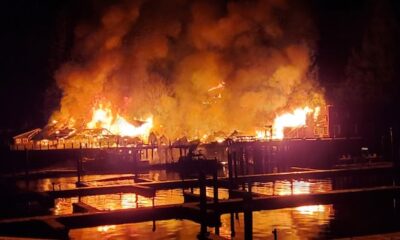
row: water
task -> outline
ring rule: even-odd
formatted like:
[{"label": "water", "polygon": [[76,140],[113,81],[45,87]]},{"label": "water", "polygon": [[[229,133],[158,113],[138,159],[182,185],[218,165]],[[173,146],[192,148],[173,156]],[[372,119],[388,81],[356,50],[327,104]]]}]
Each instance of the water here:
[{"label": "water", "polygon": [[[365,199],[365,202],[323,205],[313,205],[289,208],[253,212],[253,239],[273,239],[272,231],[277,228],[278,234],[278,239],[320,239],[346,237],[400,231],[400,214],[397,206],[400,202],[395,202],[391,199]],[[147,222],[128,224],[102,226],[70,230],[69,236],[74,239],[195,239],[200,230],[200,225],[188,220],[173,220],[156,221],[156,230],[152,232],[153,222]],[[72,203],[80,201],[102,210],[124,209],[151,206],[151,199],[131,194],[111,194],[105,195],[57,199],[52,213],[56,215],[72,213]],[[326,192],[338,188],[336,181],[329,179],[311,180],[297,181],[278,181],[266,183],[257,183],[251,187],[253,192],[269,195],[284,195]],[[232,239],[244,239],[244,227],[243,214],[233,214],[235,237],[231,237],[231,214],[225,214],[221,216],[221,222],[220,235]],[[42,179],[30,183],[30,189],[41,190],[51,190],[55,184],[55,189],[66,189],[75,187],[76,177]],[[154,201],[156,205],[178,204],[183,202],[182,189],[158,190]],[[93,185],[124,184],[133,183],[133,180],[117,180],[96,182],[95,179],[102,179],[124,175],[97,175],[92,176],[84,176],[84,180]],[[175,173],[168,173],[164,171],[153,171],[143,176],[158,181],[172,179],[179,179],[179,175]],[[226,189],[219,189],[219,199],[228,199],[228,193]],[[213,196],[212,188],[207,188],[207,196]],[[209,228],[209,232],[214,232],[214,228]],[[199,190],[195,188],[193,192],[198,193]],[[344,188],[342,183],[339,188]]]}]

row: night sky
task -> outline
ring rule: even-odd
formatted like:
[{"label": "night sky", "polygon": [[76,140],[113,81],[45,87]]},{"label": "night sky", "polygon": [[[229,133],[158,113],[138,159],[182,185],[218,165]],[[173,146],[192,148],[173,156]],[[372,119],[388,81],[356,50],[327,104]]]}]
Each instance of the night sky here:
[{"label": "night sky", "polygon": [[[371,121],[379,119],[380,123],[388,125],[397,124],[399,114],[398,99],[400,70],[398,49],[400,20],[400,1],[382,1],[314,0],[310,7],[318,35],[316,58],[319,80],[324,88],[328,102],[338,106],[354,107],[372,116]],[[90,18],[99,1],[71,1],[35,0],[25,1],[17,0],[15,1],[2,1],[1,27],[0,82],[0,129],[18,132],[45,125],[50,114],[58,106],[61,94],[54,80],[54,74],[61,64],[71,59],[75,27],[84,18]],[[357,80],[347,80],[356,66],[349,64],[355,53],[367,62],[363,71],[373,73],[371,80],[361,83]],[[356,96],[348,97],[353,89],[360,89]],[[390,71],[390,75],[381,74]],[[380,80],[383,75],[385,80]],[[364,49],[374,49],[369,51]],[[374,64],[380,62],[384,64]]]}]

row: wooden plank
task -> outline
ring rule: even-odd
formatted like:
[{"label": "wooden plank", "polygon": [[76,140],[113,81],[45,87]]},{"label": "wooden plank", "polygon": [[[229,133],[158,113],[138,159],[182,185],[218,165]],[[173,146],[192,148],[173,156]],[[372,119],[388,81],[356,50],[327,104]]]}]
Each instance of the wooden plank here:
[{"label": "wooden plank", "polygon": [[[78,196],[98,195],[122,193],[136,193],[142,196],[149,197],[153,197],[156,190],[162,189],[185,188],[198,187],[200,182],[196,179],[185,179],[184,181],[180,180],[176,180],[155,182],[145,182],[133,184],[112,185],[92,187],[84,187],[77,189],[70,189],[54,191],[50,191],[42,192],[54,198],[62,198]],[[335,176],[355,175],[358,174],[384,173],[389,175],[394,173],[395,169],[390,166],[382,166],[382,167],[346,169],[323,170],[299,172],[281,173],[263,174],[242,176],[238,176],[235,180],[237,184],[253,182],[270,182],[280,180],[303,179],[310,179],[327,178]],[[227,177],[218,178],[218,187],[229,188],[229,182]],[[207,178],[206,183],[208,186],[212,186],[213,182],[211,178]],[[14,199],[22,199],[17,195],[12,198]],[[26,199],[30,198],[26,195]],[[36,197],[32,195],[31,197]]]},{"label": "wooden plank", "polygon": [[265,174],[256,174],[252,175],[240,176],[236,179],[235,178],[236,183],[257,182],[270,182],[279,180],[302,179],[317,179],[333,177],[349,175],[366,174],[376,173],[380,173],[395,174],[395,169],[391,166],[381,166],[377,167],[373,167],[355,168],[343,169],[321,170],[312,171],[290,172],[279,173]]},{"label": "wooden plank", "polygon": [[77,196],[100,195],[108,194],[123,193],[135,193],[142,196],[147,197],[155,197],[155,191],[152,187],[142,186],[135,184],[131,184],[129,185],[112,185],[108,186],[86,187],[78,188],[74,189],[70,189],[55,191],[46,191],[47,194],[54,198],[65,198]]}]

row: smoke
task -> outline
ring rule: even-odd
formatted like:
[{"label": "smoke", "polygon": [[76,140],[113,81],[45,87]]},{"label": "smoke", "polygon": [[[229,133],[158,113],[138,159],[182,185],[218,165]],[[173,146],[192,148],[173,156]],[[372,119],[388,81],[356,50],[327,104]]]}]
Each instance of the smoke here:
[{"label": "smoke", "polygon": [[312,74],[313,54],[315,39],[313,24],[307,11],[296,3],[278,0],[230,1],[148,0],[150,1],[125,1],[104,8],[99,19],[94,23],[85,23],[77,27],[75,41],[74,60],[63,65],[56,73],[57,82],[63,93],[60,109],[53,114],[51,120],[77,125],[89,121],[92,107],[101,102],[105,102],[116,112],[131,120],[144,118],[150,115],[154,116],[155,131],[171,138],[177,138],[182,136],[199,137],[221,131],[229,133],[235,130],[253,133],[255,128],[270,124],[277,114],[307,105],[315,106],[324,104],[322,93]]}]

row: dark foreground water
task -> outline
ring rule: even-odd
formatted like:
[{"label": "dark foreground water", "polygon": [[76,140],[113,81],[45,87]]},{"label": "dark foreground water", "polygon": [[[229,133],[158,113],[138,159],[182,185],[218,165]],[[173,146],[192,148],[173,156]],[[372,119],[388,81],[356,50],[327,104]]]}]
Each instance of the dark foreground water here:
[{"label": "dark foreground water", "polygon": [[[278,239],[322,239],[339,238],[377,234],[400,231],[400,222],[399,199],[382,199],[378,196],[371,199],[366,199],[362,202],[349,202],[340,204],[303,206],[283,209],[253,212],[253,239],[273,239],[272,231],[276,229],[278,233]],[[129,224],[101,226],[91,228],[75,229],[70,231],[69,236],[74,239],[195,239],[200,229],[200,225],[188,220],[167,220],[155,222],[156,230],[152,231],[154,222],[148,222]],[[56,200],[56,206],[53,210],[53,214],[72,214],[72,203],[81,201],[103,210],[121,209],[151,206],[151,199],[138,196],[136,201],[136,194],[112,194],[77,198],[62,198]],[[255,192],[270,195],[280,195],[301,194],[332,191],[337,188],[338,183],[329,179],[318,180],[296,181],[279,181],[267,183],[258,183],[251,189]],[[244,227],[243,214],[233,214],[234,222],[235,236],[231,237],[231,214],[225,214],[221,216],[222,225],[220,229],[220,235],[231,239],[244,239]],[[30,183],[30,189],[44,190],[75,188],[76,177],[68,178],[42,179]],[[174,204],[183,203],[182,189],[158,190],[155,200],[156,205]],[[93,175],[95,176],[85,176],[84,180],[94,185],[103,185],[123,183],[133,183],[133,180],[105,181],[99,182],[94,180],[116,176]],[[180,175],[170,174],[164,171],[154,171],[144,177],[156,180],[178,179]],[[228,198],[227,189],[220,189],[219,195],[221,199]],[[385,181],[377,181],[375,185],[369,182],[367,186],[376,185],[384,185]],[[212,189],[208,189],[208,195],[212,196]],[[209,229],[210,233],[214,231],[213,227]],[[342,181],[339,185],[343,187]]]}]

